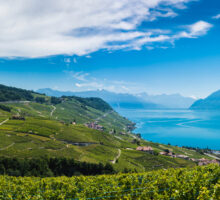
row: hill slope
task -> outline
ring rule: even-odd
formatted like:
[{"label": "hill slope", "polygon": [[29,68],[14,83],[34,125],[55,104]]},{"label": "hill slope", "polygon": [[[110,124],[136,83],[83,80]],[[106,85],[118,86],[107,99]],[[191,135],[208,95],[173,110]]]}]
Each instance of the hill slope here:
[{"label": "hill slope", "polygon": [[[145,141],[130,133],[134,126],[134,124],[114,111],[110,106],[100,99],[94,98],[87,98],[69,97],[55,98],[32,93],[34,101],[13,101],[1,103],[0,110],[0,156],[5,156],[11,158],[35,158],[44,156],[53,157],[58,157],[73,158],[78,161],[84,161],[94,163],[113,163],[116,171],[121,171],[125,168],[141,171],[163,168],[175,167],[196,166],[194,162],[178,158],[174,158],[158,155],[159,152],[168,149],[178,154],[188,155],[193,158],[198,158],[207,157],[194,151],[178,147],[157,144]],[[150,146],[154,149],[154,154],[138,151],[135,149],[139,146]],[[84,123],[94,122],[103,127],[103,131],[87,128]],[[43,98],[43,103],[36,102],[37,98]]]},{"label": "hill slope", "polygon": [[0,102],[7,101],[14,101],[18,100],[16,101],[26,100],[28,101],[33,100],[33,96],[32,94],[33,92],[26,90],[16,88],[12,87],[10,87],[3,85],[0,84]]}]

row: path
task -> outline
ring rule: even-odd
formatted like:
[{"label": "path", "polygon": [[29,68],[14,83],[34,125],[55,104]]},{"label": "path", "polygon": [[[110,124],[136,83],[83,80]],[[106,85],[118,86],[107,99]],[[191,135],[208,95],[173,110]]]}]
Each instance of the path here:
[{"label": "path", "polygon": [[4,121],[0,123],[0,125],[2,125],[8,121],[10,119],[8,119],[4,120]]},{"label": "path", "polygon": [[0,151],[3,150],[5,150],[13,146],[15,143],[13,143],[8,146],[0,149]]},{"label": "path", "polygon": [[30,103],[32,101],[3,101],[5,102],[0,102],[2,104],[9,104],[20,103],[25,104],[26,103]]},{"label": "path", "polygon": [[101,116],[99,116],[99,117],[95,119],[95,121],[99,121],[104,118],[108,116],[106,115],[108,115],[114,111],[110,111],[106,113],[105,113]]},{"label": "path", "polygon": [[119,159],[121,155],[121,151],[122,150],[118,149],[118,154],[114,159],[112,162],[111,160],[112,164],[115,164],[118,159]]},{"label": "path", "polygon": [[206,155],[213,158],[217,160],[220,160],[220,158],[210,154],[206,153],[204,154]]},{"label": "path", "polygon": [[56,109],[56,108],[53,104],[52,106],[53,108],[50,114],[50,116],[52,116],[54,112]]}]

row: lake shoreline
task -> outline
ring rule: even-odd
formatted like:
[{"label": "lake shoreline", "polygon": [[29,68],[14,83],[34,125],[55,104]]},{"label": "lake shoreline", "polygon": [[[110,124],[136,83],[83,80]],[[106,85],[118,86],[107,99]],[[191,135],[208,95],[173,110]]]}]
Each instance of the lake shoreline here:
[{"label": "lake shoreline", "polygon": [[209,149],[213,150],[218,151],[220,150],[220,115],[218,112],[196,111],[188,109],[153,109],[149,110],[135,109],[116,109],[116,111],[130,120],[136,123],[136,129],[132,132],[135,134],[140,133],[143,139],[157,143],[174,145],[182,147],[184,146],[203,149]]}]

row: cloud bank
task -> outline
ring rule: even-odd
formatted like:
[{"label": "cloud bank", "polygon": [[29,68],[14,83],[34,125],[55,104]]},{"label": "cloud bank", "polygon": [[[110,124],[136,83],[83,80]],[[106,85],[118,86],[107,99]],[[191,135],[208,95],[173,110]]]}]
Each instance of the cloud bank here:
[{"label": "cloud bank", "polygon": [[148,45],[155,43],[172,42],[173,40],[185,37],[192,38],[205,34],[212,26],[206,22],[201,21],[185,27],[185,30],[179,33],[169,33],[169,31],[160,30],[160,28],[153,30],[143,30],[139,29],[142,22],[147,21],[151,22],[157,19],[177,16],[178,9],[184,9],[189,2],[194,0],[99,0],[46,0],[42,1],[36,0],[6,0],[0,0],[0,57],[39,57],[62,54],[75,55],[85,55],[103,49],[111,50],[120,49],[139,49],[145,46],[149,48]]},{"label": "cloud bank", "polygon": [[220,19],[220,14],[218,14],[212,17],[214,19]]}]

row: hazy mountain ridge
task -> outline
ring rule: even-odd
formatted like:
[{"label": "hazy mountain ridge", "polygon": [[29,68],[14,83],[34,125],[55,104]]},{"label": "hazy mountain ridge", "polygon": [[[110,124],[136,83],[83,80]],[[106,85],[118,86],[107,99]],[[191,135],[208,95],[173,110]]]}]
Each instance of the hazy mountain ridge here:
[{"label": "hazy mountain ridge", "polygon": [[214,109],[219,110],[220,108],[220,90],[218,90],[207,97],[203,99],[200,99],[195,102],[194,103],[190,108],[190,109],[201,110],[216,110]]},{"label": "hazy mountain ridge", "polygon": [[101,98],[110,104],[112,107],[117,108],[127,108],[146,109],[150,109],[171,108],[188,108],[192,105],[195,100],[195,99],[188,97],[184,97],[179,94],[173,94],[169,95],[165,94],[159,95],[150,95],[146,93],[141,93],[136,95],[123,93],[115,93],[104,90],[88,91],[78,92],[64,91],[53,90],[49,88],[44,88],[46,89],[41,89],[37,90],[37,92],[42,93],[44,93],[49,96],[55,96],[60,97],[64,95],[66,95],[71,96],[71,95],[83,97],[97,97]]},{"label": "hazy mountain ridge", "polygon": [[191,106],[195,101],[196,100],[190,97],[186,97],[182,96],[179,94],[169,94],[154,95],[150,95],[146,93],[143,93],[139,95],[141,98],[147,101],[150,101],[168,108],[187,108]]}]

